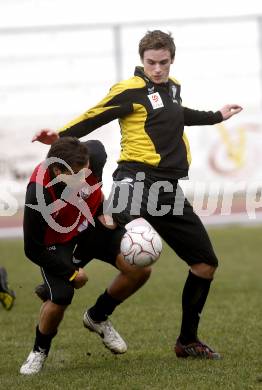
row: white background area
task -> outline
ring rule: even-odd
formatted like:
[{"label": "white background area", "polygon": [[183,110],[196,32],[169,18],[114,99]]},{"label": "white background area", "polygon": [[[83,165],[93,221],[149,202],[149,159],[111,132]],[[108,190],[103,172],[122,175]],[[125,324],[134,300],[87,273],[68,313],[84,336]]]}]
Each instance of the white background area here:
[{"label": "white background area", "polygon": [[1,9],[0,20],[0,26],[15,26],[49,24],[77,23],[126,22],[135,21],[164,20],[174,18],[181,18],[210,17],[217,16],[262,14],[262,4],[255,0],[246,1],[240,0],[237,2],[230,0],[221,0],[218,2],[212,2],[208,0],[201,0],[197,1],[189,0],[183,2],[175,0],[164,0],[161,2],[157,0],[152,0],[149,2],[137,0],[130,2],[125,2],[121,0],[114,0],[110,1],[102,0],[98,2],[89,2],[85,0],[53,0],[0,0]]}]

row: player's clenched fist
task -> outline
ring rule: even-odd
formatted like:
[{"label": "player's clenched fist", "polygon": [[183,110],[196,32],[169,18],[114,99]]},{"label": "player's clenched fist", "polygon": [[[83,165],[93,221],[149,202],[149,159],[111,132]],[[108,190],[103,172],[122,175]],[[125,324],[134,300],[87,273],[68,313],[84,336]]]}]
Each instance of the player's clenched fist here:
[{"label": "player's clenched fist", "polygon": [[88,278],[83,268],[79,268],[78,272],[76,276],[73,281],[73,284],[75,289],[79,289],[85,285],[88,280]]}]

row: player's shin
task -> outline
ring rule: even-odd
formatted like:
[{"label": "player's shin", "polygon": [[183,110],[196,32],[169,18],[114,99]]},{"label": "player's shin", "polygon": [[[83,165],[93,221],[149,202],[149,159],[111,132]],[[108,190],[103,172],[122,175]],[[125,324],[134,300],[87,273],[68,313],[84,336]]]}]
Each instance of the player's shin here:
[{"label": "player's shin", "polygon": [[183,311],[181,328],[181,332],[179,338],[182,344],[187,344],[197,341],[197,332],[201,313],[207,298],[212,280],[202,278],[196,275],[190,271],[184,287],[182,298],[182,305]]},{"label": "player's shin", "polygon": [[57,332],[56,330],[55,332],[48,334],[44,334],[40,332],[39,327],[38,325],[36,328],[35,342],[34,343],[33,351],[41,352],[48,356],[48,355],[51,345],[53,338],[56,336]]},{"label": "player's shin", "polygon": [[89,314],[94,321],[99,322],[104,321],[106,320],[108,316],[110,316],[118,305],[121,304],[121,300],[118,300],[114,298],[109,294],[107,290],[105,290],[105,292],[99,296],[94,306],[93,306],[88,310]]}]

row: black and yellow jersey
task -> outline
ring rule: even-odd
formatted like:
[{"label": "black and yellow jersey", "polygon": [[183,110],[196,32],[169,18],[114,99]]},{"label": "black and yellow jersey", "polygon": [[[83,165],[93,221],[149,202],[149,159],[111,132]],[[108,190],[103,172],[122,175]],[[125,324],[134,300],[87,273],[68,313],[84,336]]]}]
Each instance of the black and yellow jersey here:
[{"label": "black and yellow jersey", "polygon": [[130,79],[119,82],[112,87],[106,97],[95,106],[59,130],[59,136],[74,136],[79,138],[88,134],[97,128],[118,118],[121,130],[121,152],[118,164],[134,166],[139,170],[149,170],[156,176],[176,179],[187,176],[189,166],[191,159],[189,145],[184,130],[184,125],[211,125],[222,121],[222,113],[218,112],[193,110],[182,106],[180,94],[180,83],[175,79],[170,77],[167,83],[155,84],[146,76],[142,67],[136,67],[134,76]]}]

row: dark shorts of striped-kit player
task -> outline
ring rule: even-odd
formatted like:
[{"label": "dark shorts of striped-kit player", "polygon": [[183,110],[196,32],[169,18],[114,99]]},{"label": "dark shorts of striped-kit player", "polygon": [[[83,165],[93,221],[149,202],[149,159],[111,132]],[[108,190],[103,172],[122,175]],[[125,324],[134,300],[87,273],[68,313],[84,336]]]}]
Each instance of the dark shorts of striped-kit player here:
[{"label": "dark shorts of striped-kit player", "polygon": [[[65,244],[53,245],[49,249],[56,252],[62,258],[64,262],[74,263],[77,267],[82,268],[93,259],[97,259],[115,266],[116,258],[120,251],[120,244],[122,237],[126,230],[122,227],[118,227],[114,230],[106,228],[99,220],[95,219],[95,226],[89,225],[88,228],[81,233],[75,238]],[[50,296],[51,302],[61,305],[69,305],[73,299],[74,291],[73,283],[66,279],[48,272],[45,268],[41,268],[43,279],[48,289]]]},{"label": "dark shorts of striped-kit player", "polygon": [[104,212],[111,213],[113,217],[120,225],[124,225],[131,220],[140,216],[146,219],[157,231],[166,242],[176,253],[181,258],[189,265],[200,263],[204,263],[217,267],[218,261],[206,230],[201,220],[195,213],[192,206],[185,197],[181,188],[176,180],[169,180],[156,178],[147,172],[136,172],[132,169],[128,169],[119,167],[114,174],[114,183],[107,203]]}]

